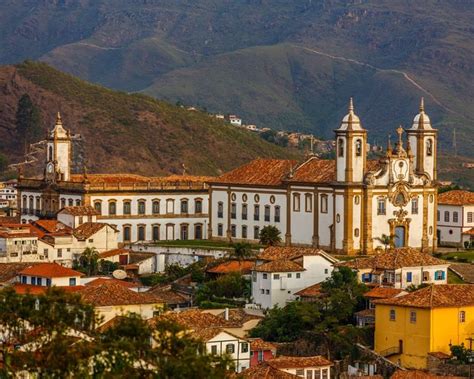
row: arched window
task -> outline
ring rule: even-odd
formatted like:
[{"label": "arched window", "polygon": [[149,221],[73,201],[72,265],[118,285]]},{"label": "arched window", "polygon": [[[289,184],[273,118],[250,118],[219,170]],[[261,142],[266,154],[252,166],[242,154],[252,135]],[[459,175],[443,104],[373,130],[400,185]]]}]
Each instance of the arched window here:
[{"label": "arched window", "polygon": [[305,196],[305,211],[308,212],[312,212],[312,203],[313,199],[312,194],[308,193],[306,193]]},{"label": "arched window", "polygon": [[196,199],[195,202],[195,213],[199,214],[202,213],[202,199]]},{"label": "arched window", "polygon": [[95,203],[94,201],[94,207],[96,211],[100,214],[102,213],[101,208],[101,203],[100,201],[96,201]]},{"label": "arched window", "polygon": [[432,156],[433,152],[433,143],[432,139],[427,139],[426,144],[426,155],[428,156]]},{"label": "arched window", "polygon": [[270,222],[270,216],[271,210],[270,205],[265,205],[264,210],[264,221],[266,222]]},{"label": "arched window", "polygon": [[298,212],[300,211],[300,194],[298,193],[294,193],[293,196],[293,211]]},{"label": "arched window", "polygon": [[453,222],[457,223],[458,221],[458,213],[459,212],[455,211],[453,213]]},{"label": "arched window", "polygon": [[188,200],[184,199],[182,200],[181,201],[181,213],[185,213],[184,214],[188,213]]},{"label": "arched window", "polygon": [[116,202],[114,201],[110,201],[108,207],[108,211],[109,215],[116,215]]},{"label": "arched window", "polygon": [[77,206],[81,206],[81,200],[80,199],[76,199],[75,204]]},{"label": "arched window", "polygon": [[39,210],[41,209],[41,200],[40,196],[37,196],[36,199],[36,209]]},{"label": "arched window", "polygon": [[140,241],[144,241],[146,240],[145,227],[144,225],[139,225],[138,228],[138,240]]},{"label": "arched window", "polygon": [[194,239],[199,240],[203,238],[202,227],[203,227],[202,224],[195,224],[194,229]]},{"label": "arched window", "polygon": [[146,211],[146,205],[145,200],[139,200],[138,203],[138,214],[140,215],[144,215]]},{"label": "arched window", "polygon": [[324,194],[321,195],[321,201],[320,208],[321,213],[328,213],[328,195]]},{"label": "arched window", "polygon": [[160,240],[160,232],[159,225],[154,225],[152,228],[152,237],[154,241],[156,241]]},{"label": "arched window", "polygon": [[339,157],[343,157],[344,155],[344,140],[341,138],[339,138],[338,141],[338,155]]},{"label": "arched window", "polygon": [[465,323],[466,319],[466,312],[464,311],[460,311],[459,314],[459,322],[461,323]]},{"label": "arched window", "polygon": [[53,160],[53,150],[52,146],[49,146],[49,149],[48,160],[51,161]]},{"label": "arched window", "polygon": [[280,206],[275,206],[275,210],[274,219],[275,222],[280,222]]},{"label": "arched window", "polygon": [[68,206],[73,206],[73,199],[68,199]]},{"label": "arched window", "polygon": [[152,205],[152,210],[153,214],[159,214],[160,212],[160,204],[159,200],[153,200]]},{"label": "arched window", "polygon": [[61,198],[60,203],[61,204],[61,208],[64,208],[66,205],[66,200],[65,198]]},{"label": "arched window", "polygon": [[130,215],[131,213],[131,201],[129,200],[124,200],[123,203],[123,214],[126,215]]},{"label": "arched window", "polygon": [[34,207],[34,198],[35,197],[31,196],[29,198],[29,207],[30,211],[33,211]]},{"label": "arched window", "polygon": [[131,241],[131,227],[127,225],[123,227],[123,241],[127,242]]},{"label": "arched window", "polygon": [[362,141],[361,139],[357,139],[355,142],[355,152],[356,156],[362,156]]},{"label": "arched window", "polygon": [[218,202],[217,213],[217,217],[219,218],[223,218],[223,202]]}]

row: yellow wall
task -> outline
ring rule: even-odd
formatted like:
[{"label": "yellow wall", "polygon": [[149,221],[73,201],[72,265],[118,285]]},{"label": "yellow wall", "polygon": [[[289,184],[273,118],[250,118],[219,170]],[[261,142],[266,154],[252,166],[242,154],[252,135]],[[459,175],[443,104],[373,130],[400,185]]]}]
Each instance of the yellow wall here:
[{"label": "yellow wall", "polygon": [[[379,352],[399,345],[399,340],[403,340],[403,354],[387,357],[394,362],[399,362],[406,368],[426,368],[427,362],[427,353],[432,352],[439,352],[450,353],[449,344],[457,345],[467,341],[465,339],[474,333],[474,307],[456,308],[439,308],[431,310],[425,309],[384,305],[376,305],[375,337],[375,351]],[[466,313],[466,323],[459,323],[459,313],[463,309]],[[416,323],[410,322],[410,311],[416,311]],[[395,321],[390,321],[390,309],[395,309],[396,317]]]},{"label": "yellow wall", "polygon": [[128,313],[134,313],[139,314],[143,319],[149,319],[153,317],[153,313],[158,310],[164,307],[164,303],[158,303],[154,304],[127,305],[115,306],[104,306],[94,307],[97,314],[101,319],[100,325],[108,321],[117,316],[124,315]]}]

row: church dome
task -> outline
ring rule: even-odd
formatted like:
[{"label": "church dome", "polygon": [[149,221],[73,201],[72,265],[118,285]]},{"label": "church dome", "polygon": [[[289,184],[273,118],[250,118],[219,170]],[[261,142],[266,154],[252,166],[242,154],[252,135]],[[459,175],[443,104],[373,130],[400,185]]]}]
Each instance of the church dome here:
[{"label": "church dome", "polygon": [[345,115],[342,121],[341,125],[338,130],[363,130],[361,126],[359,117],[354,113],[353,99],[351,98],[350,97],[349,109],[349,113]]},{"label": "church dome", "polygon": [[430,119],[428,115],[424,112],[424,100],[425,99],[421,98],[420,107],[419,113],[416,115],[413,121],[413,124],[411,128],[413,130],[430,130],[432,129]]}]

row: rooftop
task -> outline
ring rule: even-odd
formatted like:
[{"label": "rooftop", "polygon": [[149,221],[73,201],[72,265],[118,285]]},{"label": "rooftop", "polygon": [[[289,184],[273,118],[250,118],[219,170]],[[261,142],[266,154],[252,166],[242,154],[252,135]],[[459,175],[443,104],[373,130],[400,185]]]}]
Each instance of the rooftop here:
[{"label": "rooftop", "polygon": [[158,286],[154,287],[146,292],[154,296],[161,301],[169,305],[173,305],[182,304],[188,303],[190,301],[188,297],[176,291],[172,290],[171,285],[164,286]]},{"label": "rooftop", "polygon": [[320,249],[308,247],[302,247],[280,246],[270,246],[257,256],[258,259],[268,261],[285,259],[290,260],[303,256],[319,255],[332,262],[338,262],[338,260],[327,253]]},{"label": "rooftop", "polygon": [[20,275],[42,277],[47,278],[72,277],[84,276],[84,274],[80,272],[68,268],[56,263],[38,263],[40,264],[32,265],[22,270],[18,274]]},{"label": "rooftop", "polygon": [[301,272],[306,270],[303,267],[295,262],[290,260],[282,259],[280,260],[275,260],[267,262],[255,267],[254,270],[258,272],[271,272],[269,273],[278,272]]},{"label": "rooftop", "polygon": [[474,285],[466,284],[445,284],[443,285],[431,285],[405,295],[386,299],[377,300],[373,303],[377,304],[401,306],[420,308],[427,308],[429,309],[441,307],[457,307],[470,306],[474,305]]},{"label": "rooftop", "polygon": [[385,287],[375,287],[368,291],[369,292],[364,293],[364,297],[368,298],[377,299],[382,299],[391,298],[399,295],[405,291],[401,289],[400,289]]},{"label": "rooftop", "polygon": [[461,379],[464,377],[452,376],[445,376],[437,375],[422,371],[414,370],[398,370],[392,375],[391,379]]},{"label": "rooftop", "polygon": [[87,216],[100,215],[100,212],[99,212],[93,207],[89,205],[84,205],[86,206],[68,206],[61,209],[58,213],[67,213],[74,216]]},{"label": "rooftop", "polygon": [[107,226],[109,226],[113,228],[112,226],[106,223],[88,222],[86,222],[75,228],[73,232],[75,237],[80,240],[88,239],[90,237],[99,231],[103,228]]},{"label": "rooftop", "polygon": [[[50,287],[46,286],[30,285],[27,284],[15,283],[13,287],[13,288],[17,294],[28,294],[37,295],[46,293],[47,291]],[[79,291],[83,288],[85,287],[82,286],[56,286],[56,288],[59,288],[67,292],[75,292]]]},{"label": "rooftop", "polygon": [[118,249],[114,249],[103,252],[99,254],[99,258],[102,259],[113,257],[119,255],[128,255],[131,251],[130,249],[122,248],[116,248]]},{"label": "rooftop", "polygon": [[135,288],[140,287],[140,284],[135,283],[123,280],[119,280],[114,278],[106,278],[100,277],[98,278],[93,280],[86,283],[85,286],[97,286],[102,284],[106,282],[109,283],[116,283],[126,288]]},{"label": "rooftop", "polygon": [[263,351],[268,350],[276,351],[277,349],[276,345],[275,345],[260,338],[257,338],[250,341],[251,350],[253,351],[257,351],[259,350]]},{"label": "rooftop", "polygon": [[0,284],[9,282],[15,279],[18,275],[18,273],[28,267],[33,266],[39,264],[37,263],[0,263]]},{"label": "rooftop", "polygon": [[255,366],[247,369],[236,376],[240,378],[251,379],[297,379],[301,377],[285,372],[271,366],[265,361]]},{"label": "rooftop", "polygon": [[332,362],[328,360],[322,356],[298,357],[292,356],[280,356],[267,361],[269,365],[273,367],[278,369],[301,368],[317,367],[328,366],[333,366]]},{"label": "rooftop", "polygon": [[445,192],[438,195],[438,204],[451,205],[474,205],[474,192],[463,190],[450,190],[452,191]]},{"label": "rooftop", "polygon": [[233,328],[240,327],[241,323],[224,319],[224,318],[208,313],[202,312],[196,309],[190,309],[185,311],[177,312],[168,312],[158,317],[165,319],[173,321],[183,326],[183,327],[195,330],[207,328]]},{"label": "rooftop", "polygon": [[295,169],[293,174],[288,177],[288,181],[292,182],[311,183],[322,183],[331,182],[335,180],[335,167],[336,167],[334,159],[328,160],[320,159],[316,157],[312,157],[303,163]]},{"label": "rooftop", "polygon": [[317,284],[312,285],[303,289],[299,291],[294,294],[295,295],[303,297],[317,297],[322,295],[321,290],[321,283],[317,283]]},{"label": "rooftop", "polygon": [[255,265],[255,261],[245,260],[243,261],[233,260],[218,264],[218,265],[213,267],[206,270],[208,273],[217,274],[225,274],[229,273],[238,272],[245,274],[249,274]]}]

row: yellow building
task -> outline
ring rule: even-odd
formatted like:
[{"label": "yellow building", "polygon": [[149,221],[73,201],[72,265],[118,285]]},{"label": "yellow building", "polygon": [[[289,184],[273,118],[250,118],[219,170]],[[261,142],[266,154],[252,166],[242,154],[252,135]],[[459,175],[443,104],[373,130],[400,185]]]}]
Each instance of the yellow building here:
[{"label": "yellow building", "polygon": [[467,343],[466,338],[474,336],[474,285],[432,285],[408,294],[392,298],[375,301],[376,306],[375,315],[375,351],[394,362],[399,362],[403,367],[423,369],[427,367],[427,357],[430,352],[441,352],[450,354],[450,344],[455,345]]}]

